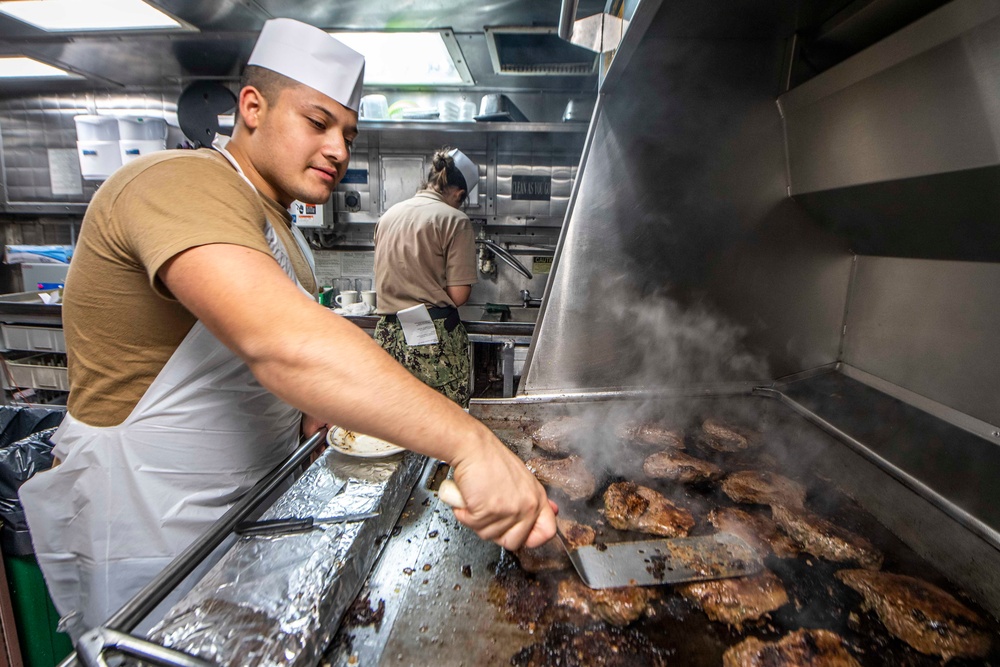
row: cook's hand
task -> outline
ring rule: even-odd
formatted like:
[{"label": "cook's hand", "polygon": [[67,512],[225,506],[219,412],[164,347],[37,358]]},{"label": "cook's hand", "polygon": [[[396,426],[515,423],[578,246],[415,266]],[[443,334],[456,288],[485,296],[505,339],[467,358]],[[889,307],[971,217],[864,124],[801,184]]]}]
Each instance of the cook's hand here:
[{"label": "cook's hand", "polygon": [[329,424],[325,421],[307,414],[303,412],[301,420],[301,433],[305,436],[310,436],[321,428],[329,427]]},{"label": "cook's hand", "polygon": [[[307,437],[311,436],[318,430],[322,428],[329,428],[329,424],[323,420],[311,416],[303,412],[301,420],[301,434]],[[321,444],[315,448],[307,461],[310,465],[318,459],[327,448],[327,443],[325,437]]]},{"label": "cook's hand", "polygon": [[452,504],[456,518],[484,539],[490,540],[509,550],[515,550],[523,546],[534,547],[542,545],[555,535],[557,506],[548,499],[544,489],[520,459],[498,441],[494,444],[475,448],[464,458],[452,462],[455,469],[454,476],[462,502]]}]

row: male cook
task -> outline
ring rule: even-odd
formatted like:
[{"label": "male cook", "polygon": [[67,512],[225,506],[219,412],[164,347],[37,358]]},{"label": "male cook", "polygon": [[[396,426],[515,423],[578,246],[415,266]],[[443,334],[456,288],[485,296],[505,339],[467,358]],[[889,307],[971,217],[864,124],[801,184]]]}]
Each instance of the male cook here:
[{"label": "male cook", "polygon": [[543,489],[525,468],[482,424],[408,373],[357,327],[317,304],[311,254],[286,209],[293,201],[326,202],[345,172],[355,137],[364,58],[318,28],[285,18],[266,22],[250,58],[238,100],[238,120],[227,148],[161,152],[132,162],[104,182],[88,208],[66,286],[63,310],[71,383],[67,416],[55,437],[58,466],[29,480],[20,490],[38,559],[55,604],[75,636],[107,619],[296,446],[299,431],[332,422],[452,463],[467,508],[454,510],[458,519],[483,537],[509,548],[540,545],[555,533],[554,515]]}]

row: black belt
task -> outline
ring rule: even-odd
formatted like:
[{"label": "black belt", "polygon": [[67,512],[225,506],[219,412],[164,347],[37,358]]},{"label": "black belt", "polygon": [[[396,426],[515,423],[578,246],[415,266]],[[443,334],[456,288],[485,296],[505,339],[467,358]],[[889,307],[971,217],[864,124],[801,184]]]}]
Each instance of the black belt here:
[{"label": "black belt", "polygon": [[[428,312],[432,320],[444,320],[444,325],[447,332],[451,332],[461,323],[458,308],[450,307],[427,307]],[[387,322],[394,323],[399,320],[395,314],[381,316]]]}]

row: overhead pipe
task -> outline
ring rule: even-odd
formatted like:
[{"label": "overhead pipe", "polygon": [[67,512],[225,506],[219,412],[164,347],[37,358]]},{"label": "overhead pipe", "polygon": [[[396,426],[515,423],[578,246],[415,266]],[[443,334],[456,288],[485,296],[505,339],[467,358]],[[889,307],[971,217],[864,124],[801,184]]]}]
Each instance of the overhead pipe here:
[{"label": "overhead pipe", "polygon": [[561,0],[560,16],[558,30],[558,36],[567,41],[571,41],[578,8],[579,0]]}]

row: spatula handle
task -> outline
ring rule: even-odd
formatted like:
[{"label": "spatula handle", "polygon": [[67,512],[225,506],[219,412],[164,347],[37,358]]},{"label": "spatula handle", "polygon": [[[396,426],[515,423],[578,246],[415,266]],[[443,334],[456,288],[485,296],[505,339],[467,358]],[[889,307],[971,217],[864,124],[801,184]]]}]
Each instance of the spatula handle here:
[{"label": "spatula handle", "polygon": [[457,508],[461,509],[466,507],[465,500],[457,484],[449,479],[445,479],[441,484],[438,491],[438,495],[441,501],[453,508]]}]

